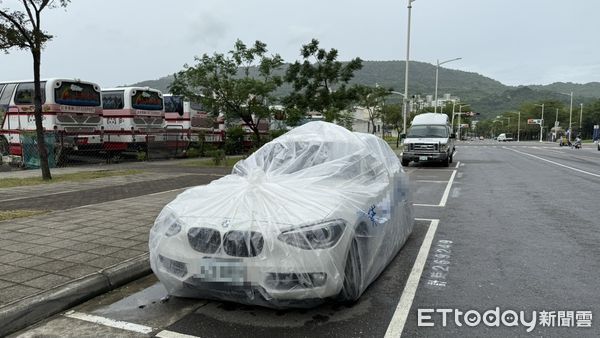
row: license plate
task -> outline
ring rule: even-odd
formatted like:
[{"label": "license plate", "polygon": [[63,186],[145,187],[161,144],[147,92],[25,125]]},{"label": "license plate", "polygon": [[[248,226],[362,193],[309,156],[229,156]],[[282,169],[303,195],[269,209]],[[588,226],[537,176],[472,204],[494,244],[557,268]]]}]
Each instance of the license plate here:
[{"label": "license plate", "polygon": [[203,281],[212,282],[243,283],[246,279],[246,266],[242,264],[241,260],[210,258],[202,258],[200,264],[198,277]]},{"label": "license plate", "polygon": [[428,160],[428,157],[426,156],[419,156],[419,160],[421,161],[425,161]]}]

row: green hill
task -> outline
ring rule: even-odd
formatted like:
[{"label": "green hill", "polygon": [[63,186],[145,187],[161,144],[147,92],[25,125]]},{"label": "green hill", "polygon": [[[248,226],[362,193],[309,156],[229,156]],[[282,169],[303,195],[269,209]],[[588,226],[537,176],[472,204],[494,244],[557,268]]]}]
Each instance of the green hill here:
[{"label": "green hill", "polygon": [[[553,99],[569,104],[569,97],[561,93],[574,91],[574,103],[588,102],[592,99],[600,98],[600,82],[593,82],[585,84],[564,83],[560,82],[547,85],[536,85],[515,87],[505,85],[495,80],[477,73],[457,70],[440,67],[439,76],[438,96],[448,93],[460,97],[462,102],[469,103],[474,111],[480,112],[483,118],[507,111],[516,110],[525,102],[539,102],[543,100]],[[352,83],[368,85],[378,85],[391,88],[397,91],[404,91],[404,75],[405,65],[404,61],[364,61],[362,69],[356,73]],[[435,65],[411,60],[409,67],[409,95],[419,94],[423,96],[428,95],[433,95],[435,88]],[[139,86],[147,86],[158,89],[166,93],[173,77],[166,76],[159,79],[143,81],[132,85]],[[286,95],[291,87],[283,85],[275,94],[280,97]]]}]

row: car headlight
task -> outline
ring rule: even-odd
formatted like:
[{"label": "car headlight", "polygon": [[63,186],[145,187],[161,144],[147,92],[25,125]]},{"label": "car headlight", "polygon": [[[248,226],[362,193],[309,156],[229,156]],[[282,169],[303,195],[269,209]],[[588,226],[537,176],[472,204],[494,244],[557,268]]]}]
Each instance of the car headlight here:
[{"label": "car headlight", "polygon": [[440,144],[439,150],[440,149],[442,151],[443,151],[447,150],[448,146],[447,144]]},{"label": "car headlight", "polygon": [[172,211],[167,208],[165,208],[157,218],[155,224],[157,234],[161,234],[163,230],[165,236],[169,237],[173,236],[177,234],[181,231],[181,225],[176,216]]},{"label": "car headlight", "polygon": [[333,220],[322,223],[301,227],[301,228],[284,231],[278,236],[278,239],[288,244],[305,250],[329,248],[335,245],[342,235],[345,228],[345,222],[342,220]]},{"label": "car headlight", "polygon": [[412,144],[404,144],[404,151],[410,151],[411,145]]},{"label": "car headlight", "polygon": [[174,223],[170,224],[165,234],[166,237],[170,237],[175,235],[179,233],[181,230],[181,224],[180,226],[179,222],[175,221]]}]

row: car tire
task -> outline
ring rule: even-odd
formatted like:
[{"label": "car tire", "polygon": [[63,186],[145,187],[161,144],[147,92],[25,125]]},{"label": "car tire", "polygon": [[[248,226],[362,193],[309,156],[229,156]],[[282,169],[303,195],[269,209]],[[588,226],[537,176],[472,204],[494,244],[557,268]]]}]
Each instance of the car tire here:
[{"label": "car tire", "polygon": [[448,157],[447,156],[445,160],[443,160],[442,165],[445,167],[449,167],[450,162],[450,158]]},{"label": "car tire", "polygon": [[453,152],[449,154],[449,163],[453,163]]},{"label": "car tire", "polygon": [[343,303],[353,303],[357,301],[361,293],[362,276],[361,269],[362,269],[360,259],[358,242],[353,238],[346,260],[344,271],[344,280],[342,288],[338,296],[339,301]]},{"label": "car tire", "polygon": [[410,161],[408,160],[406,160],[402,159],[401,163],[403,167],[407,167],[409,165]]}]

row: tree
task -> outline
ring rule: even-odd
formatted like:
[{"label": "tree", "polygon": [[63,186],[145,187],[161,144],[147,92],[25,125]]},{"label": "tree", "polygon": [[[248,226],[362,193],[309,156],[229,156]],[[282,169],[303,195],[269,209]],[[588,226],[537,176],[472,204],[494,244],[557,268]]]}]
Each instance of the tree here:
[{"label": "tree", "polygon": [[40,157],[40,165],[43,179],[48,180],[52,179],[48,162],[48,156],[47,149],[44,138],[44,132],[42,124],[42,109],[40,79],[41,52],[45,44],[52,39],[51,35],[41,29],[41,15],[44,10],[59,7],[66,7],[70,0],[22,0],[22,10],[12,10],[8,8],[4,8],[0,9],[0,49],[6,52],[13,48],[31,51],[33,61],[34,85],[34,111],[38,149]]},{"label": "tree", "polygon": [[387,125],[393,127],[397,132],[397,137],[396,148],[399,147],[401,131],[403,127],[403,112],[401,104],[387,104],[382,107],[382,117],[384,118]]},{"label": "tree", "polygon": [[383,119],[381,112],[385,97],[391,95],[391,90],[381,87],[372,87],[361,85],[356,85],[353,89],[356,93],[357,101],[358,105],[367,111],[369,122],[371,126],[371,133],[375,135],[376,129],[375,120],[379,118]]},{"label": "tree", "polygon": [[347,85],[354,75],[354,72],[362,68],[362,62],[361,58],[356,58],[345,64],[337,60],[338,53],[336,49],[325,50],[319,47],[319,41],[314,39],[309,43],[301,47],[302,62],[298,61],[290,65],[286,72],[285,81],[292,84],[292,92],[282,100],[287,109],[297,109],[304,112],[315,111],[322,113],[327,121],[332,122],[340,118],[340,112],[348,107],[355,100],[354,91],[348,90]]},{"label": "tree", "polygon": [[215,53],[211,56],[205,54],[201,57],[196,57],[197,64],[193,66],[185,65],[183,70],[175,74],[175,78],[170,88],[173,93],[182,95],[194,101],[203,103],[209,112],[217,117],[220,112],[224,114],[227,121],[241,119],[254,133],[256,145],[260,145],[260,137],[259,126],[260,122],[271,117],[272,113],[270,106],[276,101],[272,93],[283,83],[281,77],[274,75],[274,71],[283,66],[283,59],[278,55],[268,56],[267,45],[257,40],[252,47],[248,47],[238,39],[233,50],[226,54]]}]

